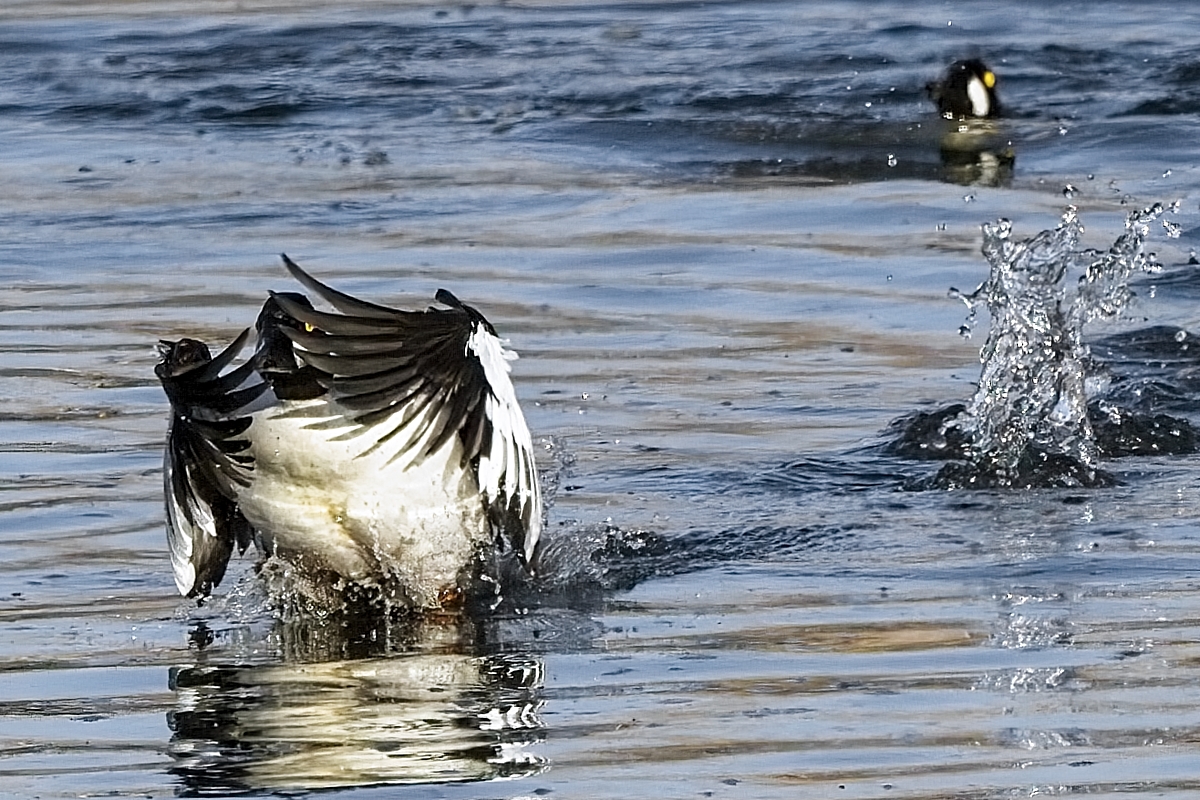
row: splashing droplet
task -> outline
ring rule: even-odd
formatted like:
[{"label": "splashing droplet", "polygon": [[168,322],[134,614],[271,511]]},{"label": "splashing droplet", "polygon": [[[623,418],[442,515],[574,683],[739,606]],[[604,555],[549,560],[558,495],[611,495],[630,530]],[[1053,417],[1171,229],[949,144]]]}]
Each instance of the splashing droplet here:
[{"label": "splashing droplet", "polygon": [[1077,192],[1076,187],[1069,183],[1064,186],[1062,192],[1063,196],[1068,199],[1073,199]]},{"label": "splashing droplet", "polygon": [[1121,409],[1107,402],[1101,401],[1098,406],[1101,412],[1104,413],[1108,420],[1114,424],[1120,424],[1122,416]]},{"label": "splashing droplet", "polygon": [[[1160,203],[1129,214],[1125,232],[1106,250],[1076,249],[1084,228],[1073,205],[1065,209],[1059,226],[1026,240],[1013,240],[1011,222],[1005,218],[983,225],[983,253],[990,266],[990,277],[968,296],[951,288],[950,295],[963,300],[969,308],[968,323],[959,328],[960,335],[968,336],[978,307],[985,303],[992,323],[980,353],[982,368],[977,391],[956,422],[966,436],[968,464],[945,473],[944,482],[955,485],[1033,486],[1048,475],[1060,485],[1100,485],[1110,480],[1098,466],[1098,447],[1089,417],[1086,366],[1089,356],[1082,329],[1092,320],[1120,315],[1133,296],[1127,283],[1135,272],[1151,272],[1157,265],[1154,254],[1143,251],[1150,224],[1164,211]],[[1066,281],[1068,273],[1082,271],[1078,281]]]}]

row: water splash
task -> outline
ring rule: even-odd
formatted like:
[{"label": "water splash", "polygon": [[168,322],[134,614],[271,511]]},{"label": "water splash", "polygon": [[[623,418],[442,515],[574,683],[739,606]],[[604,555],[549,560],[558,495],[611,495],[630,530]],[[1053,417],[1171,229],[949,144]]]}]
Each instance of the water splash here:
[{"label": "water splash", "polygon": [[[968,305],[969,316],[963,332],[968,336],[979,307],[986,304],[992,323],[981,353],[982,370],[977,391],[963,411],[946,419],[938,433],[956,432],[962,440],[964,462],[945,466],[935,481],[942,487],[1092,486],[1112,484],[1112,478],[1099,467],[1099,451],[1089,412],[1088,369],[1089,351],[1083,340],[1084,326],[1097,319],[1118,317],[1131,301],[1130,276],[1161,269],[1153,253],[1144,251],[1151,225],[1164,211],[1160,203],[1129,214],[1124,233],[1105,251],[1076,248],[1084,229],[1073,206],[1067,208],[1058,226],[1026,240],[1014,240],[1012,224],[1007,218],[983,225],[983,253],[990,266],[990,277],[969,295],[950,290]],[[1076,282],[1066,280],[1074,272],[1082,273]]]}]

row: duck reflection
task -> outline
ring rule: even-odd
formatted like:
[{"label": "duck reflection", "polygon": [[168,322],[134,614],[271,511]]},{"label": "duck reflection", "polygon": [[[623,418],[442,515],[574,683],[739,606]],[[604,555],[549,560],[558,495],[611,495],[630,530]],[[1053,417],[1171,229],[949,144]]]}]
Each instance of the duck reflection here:
[{"label": "duck reflection", "polygon": [[965,185],[1004,186],[1011,183],[1015,161],[1015,152],[996,122],[990,120],[945,120],[939,148],[942,167],[942,179],[947,182]]},{"label": "duck reflection", "polygon": [[[545,768],[544,760],[530,748],[542,739],[543,665],[535,656],[483,651],[476,623],[441,619],[389,621],[368,630],[336,623],[281,623],[272,636],[283,658],[268,664],[211,663],[202,648],[195,663],[171,669],[170,686],[177,696],[177,707],[170,715],[172,772],[183,781],[183,795],[220,795],[266,791],[299,791],[375,785],[475,781],[531,775]],[[192,634],[195,643],[210,638],[202,626]]]}]

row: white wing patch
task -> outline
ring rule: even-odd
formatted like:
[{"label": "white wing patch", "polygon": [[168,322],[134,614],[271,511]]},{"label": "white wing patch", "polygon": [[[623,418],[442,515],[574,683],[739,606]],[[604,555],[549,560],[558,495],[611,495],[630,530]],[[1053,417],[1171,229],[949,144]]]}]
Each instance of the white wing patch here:
[{"label": "white wing patch", "polygon": [[493,427],[490,447],[481,454],[478,470],[478,481],[489,505],[500,499],[505,507],[515,498],[528,525],[524,540],[524,554],[527,564],[532,562],[541,527],[541,501],[531,437],[509,376],[510,362],[518,358],[517,353],[503,347],[502,341],[477,322],[467,343],[467,354],[476,356],[480,361],[490,390],[485,400],[485,412]]},{"label": "white wing patch", "polygon": [[195,548],[194,543],[197,536],[216,536],[215,522],[210,509],[191,495],[186,499],[194,524],[189,521],[187,512],[180,506],[173,490],[173,474],[175,468],[169,448],[164,463],[164,482],[166,503],[168,515],[168,542],[175,583],[181,595],[188,596],[196,585],[196,570],[192,559]]}]

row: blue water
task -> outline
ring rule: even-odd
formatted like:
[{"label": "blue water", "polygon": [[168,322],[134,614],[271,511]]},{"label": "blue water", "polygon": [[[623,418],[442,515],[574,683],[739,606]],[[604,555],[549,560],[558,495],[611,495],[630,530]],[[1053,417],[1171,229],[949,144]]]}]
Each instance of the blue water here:
[{"label": "blue water", "polygon": [[[1191,341],[1199,285],[1189,261],[1197,242],[1199,11],[1112,3],[975,7],[943,3],[277,4],[51,3],[0,8],[0,751],[0,797],[260,795],[330,789],[346,797],[620,797],[1005,798],[1030,795],[1192,797],[1200,785],[1197,745],[1200,542],[1197,455],[1107,458],[1115,488],[1017,491],[903,491],[939,467],[885,450],[892,420],[972,397],[987,318],[962,338],[966,308],[947,294],[987,279],[979,226],[1005,216],[1022,239],[1054,226],[1068,203],[1078,206],[1085,246],[1107,248],[1133,207],[1178,201],[1179,239],[1156,229],[1148,240],[1164,270],[1137,278],[1129,310],[1084,332],[1124,398],[1199,423]],[[160,467],[167,404],[153,375],[156,340],[191,335],[219,345],[251,322],[268,289],[290,289],[280,251],[342,290],[391,304],[424,307],[442,286],[481,309],[521,355],[512,373],[553,491],[544,576],[486,619],[329,625],[273,619],[247,556],[234,564],[216,599],[201,608],[177,598],[166,553]],[[922,87],[965,54],[991,64],[1006,112],[966,164],[943,155],[947,132]],[[984,156],[1012,151],[1007,169]]]}]

